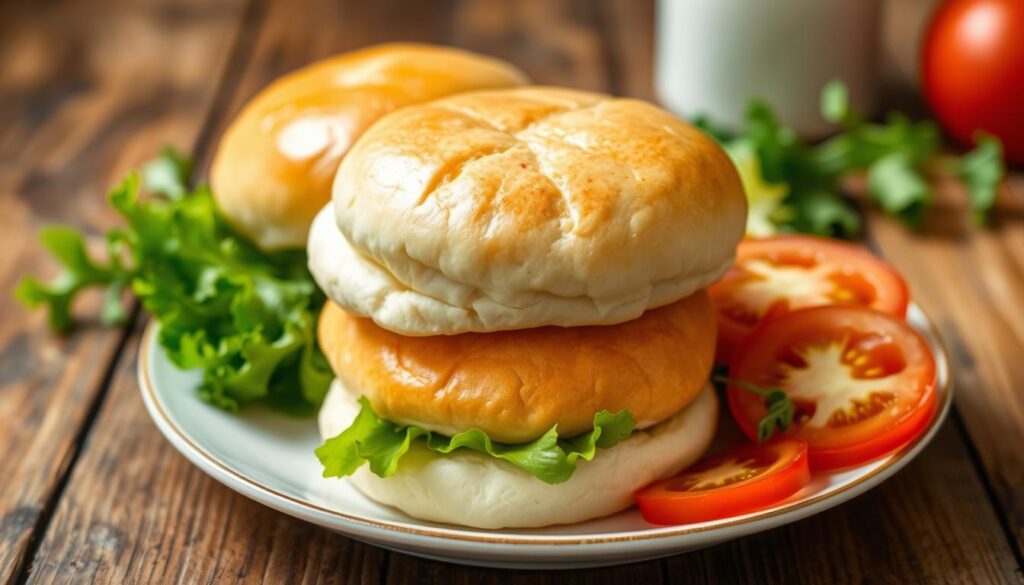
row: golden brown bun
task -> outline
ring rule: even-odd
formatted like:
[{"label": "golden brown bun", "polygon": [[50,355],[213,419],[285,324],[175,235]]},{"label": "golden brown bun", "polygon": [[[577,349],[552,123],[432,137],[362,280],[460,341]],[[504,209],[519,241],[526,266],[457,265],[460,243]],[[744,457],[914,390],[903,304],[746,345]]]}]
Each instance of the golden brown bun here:
[{"label": "golden brown bun", "polygon": [[701,131],[649,103],[575,90],[533,87],[470,92],[402,109],[385,117],[362,136],[341,165],[333,187],[334,226],[317,220],[309,245],[311,268],[325,292],[350,312],[368,316],[387,329],[408,335],[498,331],[550,325],[571,326],[620,323],[638,317],[643,311],[676,301],[714,282],[730,265],[745,228],[746,202],[738,176],[727,154]]},{"label": "golden brown bun", "polygon": [[212,188],[220,208],[235,227],[265,249],[305,246],[307,230],[316,212],[330,199],[331,183],[339,163],[354,141],[376,120],[399,107],[469,90],[515,86],[527,82],[521,71],[502,61],[450,48],[410,44],[386,44],[342,55],[312,64],[277,80],[248,103],[226,132],[216,152],[211,171]]},{"label": "golden brown bun", "polygon": [[573,436],[592,428],[595,412],[629,410],[642,428],[655,424],[678,412],[693,399],[706,382],[712,366],[716,332],[714,315],[706,292],[701,291],[683,300],[645,313],[641,318],[620,325],[570,328],[551,327],[495,333],[429,337],[404,337],[380,328],[370,320],[351,315],[332,303],[325,305],[319,324],[319,341],[339,379],[352,390],[368,397],[378,415],[393,422],[415,425],[449,435],[471,428],[480,428],[498,442],[517,443],[533,440],[557,424],[561,436]]}]

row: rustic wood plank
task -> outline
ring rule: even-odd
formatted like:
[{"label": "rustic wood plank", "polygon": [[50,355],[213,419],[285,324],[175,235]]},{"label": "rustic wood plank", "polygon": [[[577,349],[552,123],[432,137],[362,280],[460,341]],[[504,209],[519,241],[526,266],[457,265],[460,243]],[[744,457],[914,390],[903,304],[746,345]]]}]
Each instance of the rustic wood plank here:
[{"label": "rustic wood plank", "polygon": [[[802,523],[669,561],[669,575],[702,576],[706,582],[862,582],[869,579],[896,582],[958,581],[969,582],[1020,582],[1019,553],[1006,542],[1000,510],[993,507],[986,494],[986,477],[978,474],[962,431],[951,421],[919,460],[890,481],[855,502]],[[1001,226],[1002,236],[982,236],[971,253],[960,247],[961,240],[917,238],[889,220],[872,216],[871,224],[884,254],[906,271],[918,300],[936,318],[953,351],[958,409],[968,422],[971,439],[977,442],[1019,539],[1022,525],[1024,455],[1017,446],[1024,440],[1024,397],[1013,389],[1013,381],[1024,380],[1024,364],[1013,356],[1024,355],[1024,275],[1021,265],[1024,236],[1019,224]],[[637,15],[651,10],[628,0],[603,0],[605,22],[617,58],[612,64],[621,70],[611,77],[620,83],[617,92],[649,99],[653,96],[651,72],[653,39],[651,20]],[[962,335],[950,325],[954,314],[960,328],[970,328],[980,356],[976,359],[963,351]],[[980,328],[976,317],[979,303],[963,301],[976,297],[979,285],[987,288],[986,316]],[[1000,206],[1019,211],[1024,205],[1005,194]],[[983,387],[996,389],[991,393],[976,393],[981,375],[988,375]],[[948,231],[949,219],[932,221],[932,228]],[[932,260],[920,260],[933,247]],[[959,219],[968,216],[961,205]],[[963,278],[950,278],[950,274],[969,275]],[[788,562],[799,555],[798,564]]]},{"label": "rustic wood plank", "polygon": [[656,102],[653,82],[655,9],[653,1],[609,0],[601,0],[602,30],[609,46],[611,77],[616,93]]},{"label": "rustic wood plank", "polygon": [[[286,582],[376,581],[384,568],[389,581],[552,581],[597,579],[645,583],[661,581],[661,563],[568,573],[525,573],[466,568],[393,554],[347,540],[265,509],[221,487],[174,453],[146,419],[133,378],[133,362],[119,364],[112,390],[102,408],[41,547],[32,579],[46,582],[98,574],[102,581],[220,580]],[[667,576],[709,581],[789,582],[804,579],[911,581],[927,577],[1009,581],[1020,577],[955,427],[946,427],[936,444],[908,469],[880,489],[830,513],[787,528],[669,561]],[[387,2],[314,3],[302,12],[282,2],[272,2],[246,68],[224,114],[230,114],[270,78],[315,58],[380,40],[447,41],[515,60],[540,82],[618,91],[645,96],[643,69],[651,52],[633,49],[612,55],[608,47],[629,41],[606,43],[593,32],[602,23],[610,33],[650,21],[628,18],[629,2],[605,5],[599,13],[582,2],[456,3],[452,18],[444,17],[446,3]],[[789,565],[772,551],[800,553],[801,563]],[[851,568],[840,566],[845,555],[856,560]],[[211,127],[219,128],[227,118],[221,114]],[[134,357],[134,335],[127,351]],[[609,62],[617,72],[608,75]]]},{"label": "rustic wood plank", "polygon": [[592,569],[556,571],[501,570],[477,567],[462,566],[412,557],[392,552],[387,578],[389,584],[419,584],[442,583],[449,585],[478,585],[482,583],[491,583],[507,585],[524,584],[589,584],[593,583],[652,585],[662,582],[661,563],[657,561]]},{"label": "rustic wood plank", "polygon": [[981,483],[972,470],[956,424],[947,424],[917,460],[879,487],[832,510],[791,525],[689,555],[676,556],[668,561],[669,578],[684,577],[701,583],[820,583],[824,585],[873,582],[898,583],[1020,583],[1024,580],[983,493]]},{"label": "rustic wood plank", "polygon": [[237,582],[285,583],[376,582],[384,559],[382,550],[355,542],[261,506],[219,484],[184,459],[165,441],[145,414],[135,379],[136,355],[141,328],[134,334],[125,354],[132,357],[119,362],[114,382],[41,547],[30,577],[37,583],[97,581],[102,583]]},{"label": "rustic wood plank", "polygon": [[[104,405],[39,552],[33,578],[45,583],[68,573],[83,576],[97,571],[102,580],[199,580],[263,576],[272,581],[318,582],[331,579],[374,581],[383,563],[392,580],[427,574],[440,582],[467,578],[497,580],[505,573],[494,571],[467,573],[467,569],[392,554],[347,540],[270,511],[225,490],[176,455],[152,427],[135,392],[130,365],[120,366],[111,394]],[[271,2],[232,100],[212,126],[219,129],[247,98],[274,77],[314,59],[373,42],[389,40],[445,41],[451,35],[465,34],[465,17],[445,19],[444,3],[393,2],[375,3],[312,3],[306,11],[295,11],[286,2]],[[559,75],[544,65],[551,56],[568,71],[588,69],[591,88],[603,86],[602,65],[589,58],[598,46],[592,32],[569,43],[568,48],[545,49],[526,63],[539,71],[548,71],[545,82],[557,83]],[[600,574],[636,582],[655,582],[660,578],[661,564],[650,563],[610,571],[577,573],[576,580]],[[512,20],[521,22],[549,12],[544,3],[535,2]],[[574,18],[588,13],[583,2],[565,7],[565,14]],[[107,533],[117,535],[112,551],[104,547]],[[500,55],[515,44],[508,42],[489,51]],[[488,50],[473,42],[466,42],[473,50]],[[523,580],[537,576],[525,573],[512,579]],[[547,580],[561,579],[559,573],[551,573]],[[337,27],[321,27],[324,22],[338,23]],[[472,37],[484,43],[489,36]],[[552,42],[562,42],[557,35],[551,35]],[[580,35],[588,30],[577,24]],[[134,352],[134,337],[128,352]]]},{"label": "rustic wood plank", "polygon": [[[135,330],[119,363],[113,382],[36,557],[31,576],[33,582],[77,581],[92,577],[101,582],[294,582],[299,583],[376,582],[382,573],[387,553],[269,510],[221,486],[178,455],[153,426],[140,400],[134,371],[139,332]],[[200,161],[207,163],[213,142],[241,105],[271,79],[316,59],[382,40],[427,40],[439,38],[443,31],[426,26],[425,21],[442,10],[414,2],[344,3],[314,2],[297,11],[291,2],[272,2],[259,10],[259,19],[235,68],[227,72],[225,105],[213,112],[203,142],[196,149]]]},{"label": "rustic wood plank", "polygon": [[995,497],[1020,559],[1024,550],[1024,449],[1024,393],[1020,392],[1024,374],[1024,263],[1024,175],[1017,173],[1003,186],[990,228],[980,228],[969,221],[964,190],[952,182],[941,183],[936,194],[937,202],[921,233],[913,233],[891,219],[873,213],[870,223],[873,238],[882,253],[905,273],[916,299],[936,318],[958,365],[952,370],[957,388],[956,405]]},{"label": "rustic wood plank", "polygon": [[[324,582],[375,581],[381,573],[385,553],[264,508],[214,482],[177,454],[152,426],[139,399],[132,360],[122,364],[78,466],[40,550],[32,580],[46,582],[62,580],[69,574],[81,577],[97,575],[101,581],[117,582],[210,581]],[[318,58],[386,39],[372,35],[385,29],[384,14],[391,14],[399,35],[391,40],[425,40],[423,22],[432,13],[417,3],[309,3],[300,11],[288,2],[273,2],[264,9],[254,41],[239,65],[238,84],[230,89],[228,104],[211,123],[210,142],[197,147],[202,163],[212,154],[211,143],[242,104],[272,79]],[[137,334],[125,354],[135,356]],[[109,544],[107,534],[117,535]]]},{"label": "rustic wood plank", "polygon": [[[452,34],[449,43],[509,60],[524,69],[535,83],[543,85],[560,85],[598,91],[612,90],[609,63],[609,47],[602,34],[602,15],[594,2],[573,1],[553,2],[545,0],[506,2],[498,0],[457,1],[452,11]],[[387,574],[389,583],[638,583],[651,584],[662,582],[663,563],[655,561],[623,566],[573,571],[510,571],[460,566],[391,553]]]},{"label": "rustic wood plank", "polygon": [[521,67],[538,85],[557,85],[597,91],[607,91],[609,87],[606,47],[599,29],[599,14],[594,3],[585,0],[505,2],[501,0],[461,0],[452,7],[451,37],[445,42],[505,59]]},{"label": "rustic wood plank", "polygon": [[[231,36],[231,25],[242,7],[237,0],[215,3],[106,1],[102,2],[5,3],[0,6],[0,180],[0,213],[4,226],[0,233],[0,290],[0,443],[5,446],[0,458],[0,583],[14,579],[77,453],[81,432],[93,413],[112,359],[125,338],[125,331],[88,325],[63,338],[48,332],[43,312],[30,312],[15,304],[10,293],[20,276],[30,272],[54,273],[54,265],[36,243],[36,231],[46,223],[68,223],[94,234],[115,221],[105,201],[105,189],[129,169],[154,154],[162,141],[187,145],[200,126],[214,94],[208,76],[217,71]],[[95,315],[98,297],[91,294],[79,307],[81,315]]]},{"label": "rustic wood plank", "polygon": [[210,140],[200,146],[198,161],[200,169],[206,170],[216,140],[245,103],[264,87],[278,77],[317,60],[372,44],[391,41],[436,42],[442,37],[445,25],[443,3],[439,0],[419,2],[408,0],[376,0],[372,2],[313,0],[304,3],[302,9],[297,9],[293,3],[281,0],[260,0],[267,3],[266,14],[249,54],[239,73],[239,79],[225,110],[211,125]]}]

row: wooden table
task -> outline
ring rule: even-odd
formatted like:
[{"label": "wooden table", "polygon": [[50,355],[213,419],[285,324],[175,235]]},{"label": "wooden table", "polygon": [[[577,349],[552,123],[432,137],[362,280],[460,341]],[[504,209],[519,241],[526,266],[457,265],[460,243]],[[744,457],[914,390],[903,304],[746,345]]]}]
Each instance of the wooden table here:
[{"label": "wooden table", "polygon": [[[967,224],[962,192],[954,185],[940,185],[940,202],[925,233],[916,234],[885,218],[869,215],[869,239],[910,279],[916,299],[934,316],[952,352],[957,407],[931,446],[905,470],[875,490],[843,506],[795,524],[695,553],[618,568],[543,574],[467,568],[419,559],[361,544],[259,506],[208,478],[174,451],[146,416],[134,378],[142,314],[126,329],[106,329],[90,321],[66,338],[48,334],[42,312],[29,313],[14,304],[9,292],[23,272],[52,272],[53,264],[35,243],[35,232],[46,223],[69,223],[95,235],[117,222],[103,198],[106,188],[168,142],[190,150],[205,170],[213,143],[241,104],[274,77],[318,58],[388,39],[446,43],[497,55],[520,65],[537,81],[651,98],[651,5],[628,0],[536,2],[389,0],[297,3],[268,0],[99,0],[0,4],[0,281],[0,499],[0,582],[322,582],[424,582],[585,581],[654,583],[675,580],[722,582],[1023,582],[1024,513],[1024,177],[1015,174],[1001,191],[997,219],[989,230]],[[94,295],[79,307],[81,316],[94,315],[98,299]]]}]

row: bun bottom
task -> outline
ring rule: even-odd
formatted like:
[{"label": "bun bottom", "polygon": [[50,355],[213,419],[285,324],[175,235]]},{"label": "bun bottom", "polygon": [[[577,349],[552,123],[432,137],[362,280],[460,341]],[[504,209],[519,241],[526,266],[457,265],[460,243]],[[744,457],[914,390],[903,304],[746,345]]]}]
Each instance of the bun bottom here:
[{"label": "bun bottom", "polygon": [[[392,506],[418,519],[486,529],[540,527],[558,524],[569,524],[605,516],[631,507],[635,490],[652,482],[674,474],[698,460],[708,448],[715,433],[718,415],[718,399],[711,384],[707,384],[690,405],[668,419],[650,428],[636,432],[613,448],[600,450],[592,461],[580,460],[576,472],[565,483],[550,485],[505,462],[465,449],[442,455],[432,452],[419,442],[413,444],[393,476],[386,478],[377,477],[364,465],[347,479],[366,496],[382,504]],[[357,395],[335,380],[319,414],[320,431],[323,438],[334,437],[350,425],[358,411]]]}]

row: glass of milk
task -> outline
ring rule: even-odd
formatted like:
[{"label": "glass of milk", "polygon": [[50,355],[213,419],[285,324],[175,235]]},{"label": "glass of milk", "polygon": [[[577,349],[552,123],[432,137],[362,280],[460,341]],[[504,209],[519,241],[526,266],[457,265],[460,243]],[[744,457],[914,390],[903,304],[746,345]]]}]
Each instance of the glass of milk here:
[{"label": "glass of milk", "polygon": [[657,0],[655,83],[659,98],[670,109],[687,118],[702,115],[732,131],[741,129],[749,100],[756,97],[771,105],[783,123],[807,138],[821,137],[835,129],[819,116],[820,89],[831,79],[841,79],[847,86],[853,108],[870,115],[876,103],[880,36],[880,0]]}]

